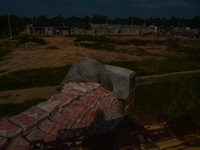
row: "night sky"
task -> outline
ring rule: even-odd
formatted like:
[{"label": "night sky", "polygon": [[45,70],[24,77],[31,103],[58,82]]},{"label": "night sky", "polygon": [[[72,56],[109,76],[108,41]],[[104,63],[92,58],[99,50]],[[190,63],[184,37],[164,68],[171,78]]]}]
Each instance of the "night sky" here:
[{"label": "night sky", "polygon": [[0,0],[0,15],[14,14],[20,17],[25,17],[23,16],[32,17],[38,17],[41,15],[46,15],[49,19],[58,16],[59,12],[65,18],[71,17],[73,14],[77,17],[84,17],[87,15],[90,17],[95,14],[100,15],[107,15],[110,19],[118,18],[137,17],[145,19],[151,18],[164,18],[169,19],[174,16],[178,18],[182,18],[191,19],[196,16],[200,16],[200,0]]}]

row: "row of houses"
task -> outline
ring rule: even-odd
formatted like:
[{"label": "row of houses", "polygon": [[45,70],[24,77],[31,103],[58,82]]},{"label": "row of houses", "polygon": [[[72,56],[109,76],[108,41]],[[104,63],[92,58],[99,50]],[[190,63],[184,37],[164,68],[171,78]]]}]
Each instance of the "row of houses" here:
[{"label": "row of houses", "polygon": [[176,27],[170,26],[172,27],[167,27],[161,26],[157,27],[153,25],[149,26],[145,26],[145,25],[141,26],[133,25],[134,26],[128,25],[119,25],[99,24],[94,24],[74,23],[70,23],[66,24],[62,23],[37,23],[35,24],[31,24],[33,25],[27,27],[29,36],[30,35],[59,35],[63,36],[70,35],[108,35],[121,36],[142,35],[152,35],[156,37],[169,37],[176,36],[184,38],[191,38],[200,39],[200,28],[195,29],[191,29],[188,27]]}]

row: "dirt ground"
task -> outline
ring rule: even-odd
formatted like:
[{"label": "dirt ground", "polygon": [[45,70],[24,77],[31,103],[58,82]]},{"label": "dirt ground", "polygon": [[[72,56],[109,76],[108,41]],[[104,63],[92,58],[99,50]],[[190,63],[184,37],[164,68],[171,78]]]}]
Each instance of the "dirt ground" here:
[{"label": "dirt ground", "polygon": [[[168,54],[175,55],[180,55],[180,53],[172,52],[167,51],[166,46],[152,45],[146,46],[124,45],[119,45],[115,46],[115,51],[101,50],[97,50],[86,48],[79,46],[75,46],[73,40],[76,38],[72,37],[42,37],[47,43],[47,45],[38,46],[36,50],[24,50],[18,47],[12,50],[12,51],[4,60],[0,62],[0,75],[5,74],[11,71],[26,69],[38,68],[53,67],[59,67],[74,63],[84,58],[88,57],[103,62],[117,61],[126,60],[130,61],[131,60],[139,60],[149,58],[154,58],[158,59],[162,58]],[[136,36],[131,39],[143,40],[141,39],[147,40],[151,40],[155,38],[150,36],[148,37],[142,37]],[[129,37],[112,37],[112,39],[119,40],[126,40],[131,38]],[[49,46],[56,46],[57,49],[45,49]],[[166,38],[159,38],[156,40],[166,40]]]}]

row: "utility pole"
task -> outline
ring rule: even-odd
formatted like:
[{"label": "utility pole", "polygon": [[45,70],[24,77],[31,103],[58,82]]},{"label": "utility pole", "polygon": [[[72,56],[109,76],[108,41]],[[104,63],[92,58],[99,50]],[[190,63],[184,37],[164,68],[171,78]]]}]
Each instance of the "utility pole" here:
[{"label": "utility pole", "polygon": [[133,27],[133,16],[132,19],[132,28],[131,33],[131,37],[132,39]]},{"label": "utility pole", "polygon": [[177,31],[178,35],[176,36],[179,36],[179,26],[180,22],[178,22],[178,33]]},{"label": "utility pole", "polygon": [[9,13],[8,16],[8,21],[9,27],[10,37],[12,41],[12,35],[10,22]]}]

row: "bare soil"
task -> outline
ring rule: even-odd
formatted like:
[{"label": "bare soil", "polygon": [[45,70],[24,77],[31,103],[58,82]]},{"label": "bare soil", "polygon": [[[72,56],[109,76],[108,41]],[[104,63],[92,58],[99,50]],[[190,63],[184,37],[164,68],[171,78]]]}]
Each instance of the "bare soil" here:
[{"label": "bare soil", "polygon": [[[129,45],[116,45],[114,50],[111,51],[107,50],[96,50],[79,46],[75,46],[73,41],[76,38],[72,37],[42,37],[47,43],[47,45],[38,46],[36,50],[30,50],[26,51],[19,47],[11,49],[13,51],[8,55],[6,56],[4,60],[0,62],[0,75],[13,71],[25,69],[39,68],[54,67],[59,67],[67,65],[72,64],[84,58],[88,57],[102,62],[119,61],[125,60],[129,61],[134,60],[138,60],[150,58],[160,59],[164,58],[168,54],[176,56],[180,56],[184,53],[173,52],[169,52],[166,46],[154,45],[141,46]],[[135,36],[132,39],[142,40],[166,40],[166,38],[160,38],[154,39],[156,38],[150,36],[146,37]],[[111,37],[111,39],[120,40],[127,40],[132,38],[128,37]],[[57,49],[45,49],[50,46],[56,46]]]}]

